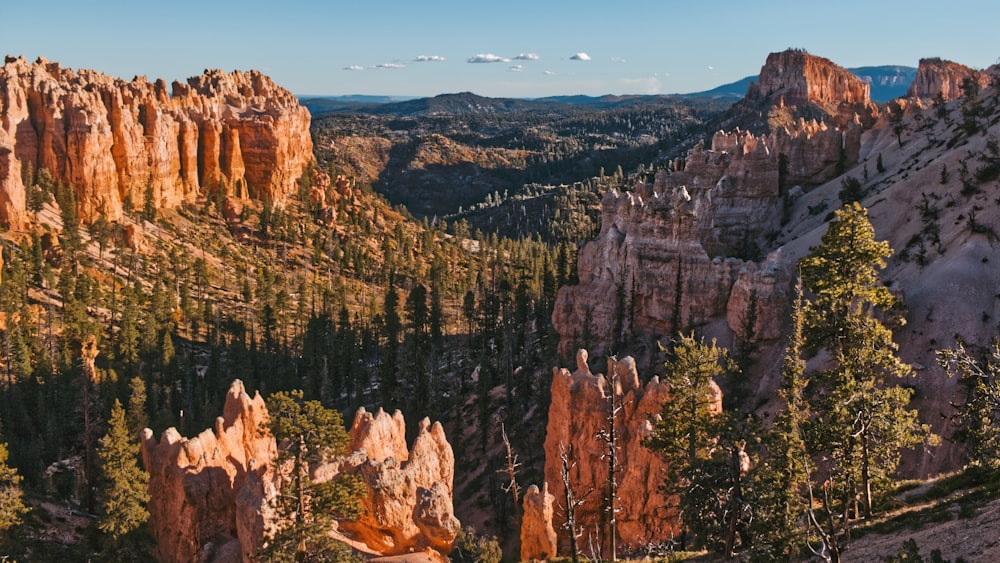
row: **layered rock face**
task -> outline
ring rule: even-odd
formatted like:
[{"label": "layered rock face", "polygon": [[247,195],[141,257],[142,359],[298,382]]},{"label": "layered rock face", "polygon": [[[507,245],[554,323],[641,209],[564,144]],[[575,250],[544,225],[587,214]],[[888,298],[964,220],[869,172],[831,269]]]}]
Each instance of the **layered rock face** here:
[{"label": "layered rock face", "polygon": [[[552,393],[545,443],[545,480],[560,503],[565,504],[565,489],[562,483],[560,452],[569,448],[571,486],[578,497],[591,490],[575,514],[584,539],[579,545],[590,545],[586,538],[594,538],[594,545],[609,545],[601,524],[605,519],[601,503],[607,492],[608,463],[604,456],[608,446],[598,434],[607,428],[611,393],[617,394],[622,410],[616,419],[619,467],[617,517],[618,545],[627,546],[664,542],[677,536],[679,530],[675,511],[661,491],[664,466],[662,459],[642,445],[642,440],[651,435],[654,423],[664,401],[669,399],[668,385],[655,377],[643,387],[640,382],[634,361],[630,356],[618,361],[608,360],[608,373],[614,373],[616,385],[613,390],[608,377],[592,374],[588,366],[586,349],[577,353],[577,369],[572,373],[565,369],[553,369]],[[566,530],[559,529],[559,538],[564,546],[567,539]],[[721,391],[716,387],[716,403],[721,411]]]},{"label": "layered rock face", "polygon": [[259,393],[252,398],[247,394],[241,381],[235,380],[227,393],[223,416],[218,418],[214,429],[207,429],[192,439],[182,438],[174,428],[168,429],[157,443],[150,428],[143,430],[141,437],[143,463],[150,476],[149,527],[156,542],[155,558],[164,562],[209,561],[232,561],[232,553],[242,553],[242,560],[251,561],[264,533],[266,520],[271,517],[268,502],[275,494],[273,464],[277,450],[272,436],[258,432],[267,419],[267,410]]},{"label": "layered rock face", "polygon": [[232,197],[282,201],[313,158],[309,114],[293,95],[257,71],[225,73],[213,69],[169,88],[162,79],[152,83],[140,76],[128,82],[88,70],[73,71],[41,59],[29,64],[22,58],[8,57],[0,73],[0,204],[0,221],[14,227],[24,218],[24,188],[19,170],[29,163],[36,169],[49,169],[54,179],[74,186],[81,219],[88,222],[101,214],[113,221],[121,216],[126,199],[139,206],[150,191],[157,207],[172,207],[194,200],[201,192],[219,190]]},{"label": "layered rock face", "polygon": [[[560,287],[553,313],[553,325],[560,336],[559,352],[565,358],[584,345],[599,354],[607,353],[616,325],[621,327],[623,334],[647,338],[660,338],[719,316],[726,316],[730,327],[739,327],[748,313],[749,294],[756,294],[757,317],[780,317],[784,310],[788,275],[780,253],[775,253],[762,263],[728,257],[738,253],[749,253],[780,225],[781,204],[778,189],[778,162],[767,146],[768,138],[741,132],[715,135],[711,151],[696,146],[674,173],[660,172],[652,185],[641,185],[633,192],[608,191],[602,202],[602,228],[599,237],[583,246],[578,259],[579,285]],[[779,325],[761,326],[756,338],[776,338]]]},{"label": "layered rock face", "polygon": [[835,125],[844,126],[853,121],[856,114],[866,126],[871,124],[877,114],[877,108],[870,102],[870,85],[852,73],[827,59],[796,50],[787,50],[782,52],[769,54],[756,82],[751,84],[742,103],[753,106],[765,101],[773,105],[793,106],[802,110],[814,108],[829,115]]},{"label": "layered rock face", "polygon": [[[206,430],[194,438],[184,439],[171,427],[157,443],[150,429],[144,430],[141,437],[144,466],[150,474],[150,530],[157,544],[156,559],[167,562],[210,561],[254,561],[256,551],[277,523],[271,503],[277,493],[281,472],[274,467],[277,451],[273,436],[259,430],[269,417],[263,400],[258,393],[251,399],[238,379],[227,393],[223,416],[216,420],[215,429]],[[449,552],[460,527],[452,512],[452,487],[454,472],[454,455],[440,424],[423,421],[413,447],[407,450],[405,440],[405,422],[398,410],[392,417],[380,410],[374,417],[361,408],[350,431],[352,454],[313,469],[311,478],[322,483],[345,471],[361,475],[369,492],[361,501],[366,513],[358,522],[341,523],[341,531],[374,553],[394,555],[425,549]]]},{"label": "layered rock face", "polygon": [[934,99],[940,94],[945,101],[959,98],[963,95],[962,84],[967,78],[975,81],[981,90],[989,86],[991,80],[989,74],[985,72],[981,72],[961,64],[938,58],[928,58],[919,60],[917,75],[907,91],[907,97]]},{"label": "layered rock face", "polygon": [[460,523],[453,513],[454,453],[439,422],[432,424],[426,418],[420,422],[417,435],[411,448],[407,450],[405,439],[405,421],[398,410],[391,416],[380,409],[373,415],[360,408],[350,431],[352,456],[316,470],[317,480],[343,472],[360,475],[369,493],[362,499],[363,515],[355,522],[341,522],[341,529],[350,536],[382,554],[402,554],[429,549],[449,553],[460,528]]}]

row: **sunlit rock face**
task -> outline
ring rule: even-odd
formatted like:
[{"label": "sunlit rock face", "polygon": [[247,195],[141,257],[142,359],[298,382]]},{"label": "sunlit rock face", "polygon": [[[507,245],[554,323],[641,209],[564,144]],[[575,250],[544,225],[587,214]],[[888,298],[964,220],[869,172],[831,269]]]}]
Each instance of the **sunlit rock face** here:
[{"label": "sunlit rock face", "polygon": [[25,220],[23,170],[29,163],[34,170],[47,169],[55,180],[73,186],[81,219],[86,223],[101,215],[112,221],[121,217],[126,200],[137,207],[150,195],[159,209],[194,201],[199,194],[219,192],[233,198],[283,201],[313,158],[309,113],[292,94],[258,71],[224,73],[216,69],[168,87],[163,79],[150,82],[143,76],[126,81],[89,70],[74,71],[43,59],[30,63],[21,58],[8,57],[0,72],[0,222],[16,227]]},{"label": "sunlit rock face", "polygon": [[[149,528],[156,542],[155,557],[163,562],[215,561],[255,561],[257,550],[278,523],[272,505],[281,479],[287,478],[287,468],[275,466],[277,451],[274,438],[265,430],[269,414],[259,393],[251,398],[237,379],[227,393],[223,414],[213,427],[188,440],[170,427],[157,442],[148,428],[141,435],[143,463],[150,475]],[[370,554],[395,555],[425,550],[434,561],[450,551],[461,525],[453,513],[454,454],[440,424],[421,421],[417,438],[408,450],[405,440],[405,421],[397,410],[392,416],[380,410],[374,416],[360,408],[349,431],[351,453],[312,469],[312,480],[325,482],[345,472],[361,476],[367,491],[360,501],[365,513],[355,522],[338,522],[339,533]]]}]

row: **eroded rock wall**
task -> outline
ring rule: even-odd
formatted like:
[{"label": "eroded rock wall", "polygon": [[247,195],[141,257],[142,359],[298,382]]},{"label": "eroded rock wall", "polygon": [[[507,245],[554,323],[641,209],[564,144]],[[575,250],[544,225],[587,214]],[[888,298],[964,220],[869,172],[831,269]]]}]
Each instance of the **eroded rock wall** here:
[{"label": "eroded rock wall", "polygon": [[789,49],[785,51],[769,54],[756,81],[749,86],[743,103],[749,106],[762,104],[792,106],[802,111],[812,108],[828,115],[832,124],[843,127],[857,119],[869,127],[878,115],[877,107],[870,101],[870,84],[826,58],[815,56],[800,50]]},{"label": "eroded rock wall", "polygon": [[223,416],[216,419],[215,429],[207,429],[191,439],[183,438],[174,428],[167,429],[157,443],[150,428],[143,430],[141,437],[143,463],[150,475],[149,528],[156,543],[155,557],[165,562],[213,561],[217,552],[233,552],[231,544],[239,545],[243,561],[250,561],[260,543],[267,521],[271,516],[267,501],[275,496],[273,462],[277,454],[273,437],[258,431],[267,419],[267,410],[259,393],[252,398],[247,394],[241,381],[235,380],[227,393]]},{"label": "eroded rock wall", "polygon": [[926,58],[919,61],[917,75],[907,91],[907,97],[933,99],[939,95],[946,101],[959,98],[963,95],[962,84],[967,78],[975,81],[981,91],[989,86],[992,77],[986,72],[982,72],[958,63],[938,58]]},{"label": "eroded rock wall", "polygon": [[[269,417],[261,395],[248,396],[241,381],[235,380],[227,394],[223,416],[217,419],[215,426],[190,439],[182,438],[174,428],[168,429],[157,443],[151,430],[145,428],[141,437],[143,462],[150,475],[149,527],[156,542],[156,559],[166,562],[212,561],[254,561],[256,551],[277,523],[272,504],[284,472],[275,466],[277,451],[274,438],[261,430]],[[350,431],[352,454],[312,469],[312,478],[320,483],[347,471],[363,478],[368,493],[360,500],[366,513],[356,522],[341,522],[339,530],[349,539],[362,543],[371,554],[396,555],[431,549],[443,554],[449,552],[461,525],[453,514],[454,455],[440,424],[423,420],[411,449],[405,446],[405,422],[398,410],[391,416],[380,410],[374,416],[360,408]]]},{"label": "eroded rock wall", "polygon": [[[602,500],[606,495],[609,466],[604,456],[608,447],[599,434],[607,428],[611,394],[616,393],[622,409],[616,420],[617,448],[620,469],[617,506],[618,545],[624,548],[663,542],[676,537],[679,531],[675,511],[661,491],[665,466],[661,458],[641,444],[651,434],[655,420],[669,396],[669,386],[655,377],[645,385],[641,384],[633,358],[626,357],[619,361],[608,360],[608,373],[616,374],[613,390],[609,378],[602,374],[593,375],[587,363],[588,355],[586,349],[577,352],[577,369],[573,372],[563,368],[554,369],[545,443],[545,480],[557,502],[564,507],[565,499],[560,455],[566,449],[571,463],[569,477],[575,494],[584,499],[576,513],[578,526],[584,538],[580,543],[586,553],[592,537],[594,545],[610,545],[601,526],[604,520]],[[567,532],[561,527],[558,532],[561,545],[567,545]],[[721,391],[714,387],[716,408],[721,411]]]},{"label": "eroded rock wall", "polygon": [[200,193],[220,191],[231,197],[283,201],[313,157],[309,113],[292,94],[258,71],[224,73],[215,69],[168,87],[163,79],[150,82],[143,76],[126,81],[89,70],[74,71],[40,58],[32,64],[21,58],[8,57],[0,72],[0,203],[0,222],[15,227],[24,219],[23,180],[12,163],[50,171],[55,180],[74,186],[81,219],[87,222],[102,214],[111,221],[121,217],[125,200],[140,206],[150,190],[158,208],[167,208],[194,201]]},{"label": "eroded rock wall", "polygon": [[[639,185],[633,192],[608,191],[602,202],[602,228],[598,238],[584,245],[578,257],[578,285],[559,288],[551,322],[560,336],[559,352],[564,359],[583,346],[598,354],[608,353],[616,326],[621,326],[621,338],[657,339],[702,324],[716,317],[726,317],[730,326],[738,326],[747,313],[750,293],[768,297],[756,300],[758,318],[779,318],[786,307],[780,295],[788,279],[780,252],[761,262],[732,257],[740,254],[749,257],[762,247],[768,234],[780,227],[781,201],[778,189],[778,164],[765,138],[739,132],[716,134],[711,151],[696,146],[673,173],[659,172],[653,185]],[[760,327],[757,337],[777,338],[779,326]],[[756,275],[765,270],[774,275]]]}]

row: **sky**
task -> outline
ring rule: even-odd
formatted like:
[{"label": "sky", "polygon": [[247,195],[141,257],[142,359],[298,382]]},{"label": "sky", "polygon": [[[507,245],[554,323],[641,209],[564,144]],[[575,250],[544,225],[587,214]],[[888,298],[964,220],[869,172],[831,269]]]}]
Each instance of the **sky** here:
[{"label": "sky", "polygon": [[890,65],[916,66],[921,57],[940,57],[983,69],[1000,59],[1000,3],[993,0],[824,0],[715,0],[711,2],[662,0],[509,0],[497,1],[343,0],[287,1],[175,0],[169,2],[49,0],[41,4],[22,0],[0,0],[0,51],[33,60],[39,56],[75,69],[87,68],[125,79],[138,75],[174,81],[200,74],[205,68],[260,70],[297,95],[352,95],[425,96],[468,91],[485,96],[531,98],[557,95],[662,94],[702,91],[758,73],[768,54],[794,46],[846,67]]}]

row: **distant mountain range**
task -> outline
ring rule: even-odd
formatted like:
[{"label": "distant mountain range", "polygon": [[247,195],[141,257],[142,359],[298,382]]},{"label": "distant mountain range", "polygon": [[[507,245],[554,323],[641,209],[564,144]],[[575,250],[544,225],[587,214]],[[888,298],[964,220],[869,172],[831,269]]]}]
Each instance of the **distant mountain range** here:
[{"label": "distant mountain range", "polygon": [[569,114],[585,110],[627,108],[638,106],[675,106],[688,99],[673,95],[633,95],[617,96],[609,95],[596,97],[583,95],[557,96],[533,99],[509,98],[491,98],[467,92],[444,94],[427,98],[396,98],[385,96],[357,96],[303,97],[299,101],[316,117],[343,112],[357,112],[378,115],[419,116],[444,115],[468,115],[501,114],[518,112],[558,114]]},{"label": "distant mountain range", "polygon": [[[670,105],[680,98],[730,99],[734,102],[743,98],[750,83],[758,79],[755,74],[706,91],[683,94],[663,95],[615,95],[595,96],[577,95],[555,96],[531,99],[509,98],[490,98],[467,92],[426,97],[359,95],[335,96],[303,96],[299,100],[315,117],[340,112],[360,112],[389,115],[440,115],[487,114],[529,111],[542,111],[551,112],[572,111],[573,107],[584,107],[588,109],[605,109],[654,104]],[[887,65],[852,68],[848,70],[871,84],[871,100],[883,102],[903,96],[916,75],[916,67]]]}]

